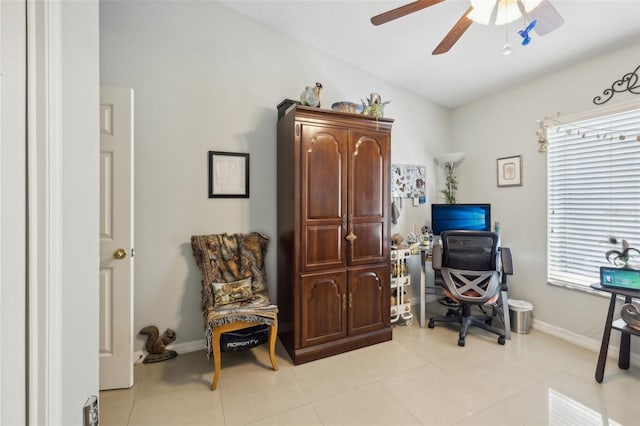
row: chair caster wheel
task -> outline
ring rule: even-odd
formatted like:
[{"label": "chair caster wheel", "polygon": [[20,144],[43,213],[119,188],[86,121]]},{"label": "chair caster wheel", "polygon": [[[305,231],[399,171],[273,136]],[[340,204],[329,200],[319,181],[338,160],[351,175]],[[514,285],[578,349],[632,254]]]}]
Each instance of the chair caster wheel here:
[{"label": "chair caster wheel", "polygon": [[497,342],[501,345],[505,345],[505,337],[503,336],[499,336]]},{"label": "chair caster wheel", "polygon": [[435,323],[433,319],[430,319],[428,323],[428,328],[433,329],[435,327]]},{"label": "chair caster wheel", "polygon": [[410,319],[405,321],[405,326],[412,326],[412,320]]},{"label": "chair caster wheel", "polygon": [[465,345],[465,339],[463,338],[459,338],[458,341],[458,346],[464,347]]}]

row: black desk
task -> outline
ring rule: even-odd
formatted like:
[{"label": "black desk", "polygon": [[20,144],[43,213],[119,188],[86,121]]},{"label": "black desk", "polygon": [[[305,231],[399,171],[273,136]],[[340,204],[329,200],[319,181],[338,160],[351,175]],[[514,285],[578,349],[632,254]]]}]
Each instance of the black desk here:
[{"label": "black desk", "polygon": [[625,303],[631,303],[633,298],[640,298],[640,291],[603,287],[599,284],[594,284],[589,287],[595,290],[611,293],[611,297],[602,340],[595,376],[596,382],[601,383],[603,379],[609,343],[612,328],[621,332],[621,339],[619,351],[618,363],[619,369],[628,369],[630,364],[630,339],[631,335],[640,336],[640,331],[634,329],[630,327],[621,319],[613,321],[616,302],[616,297],[620,295],[625,297]]}]

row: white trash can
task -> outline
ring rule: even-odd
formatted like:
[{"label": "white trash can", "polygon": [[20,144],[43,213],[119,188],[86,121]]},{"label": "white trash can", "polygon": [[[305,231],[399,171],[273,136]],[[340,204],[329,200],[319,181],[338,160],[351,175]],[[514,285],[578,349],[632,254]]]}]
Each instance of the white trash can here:
[{"label": "white trash can", "polygon": [[508,299],[509,312],[511,328],[511,331],[522,334],[527,334],[530,332],[532,321],[532,317],[533,305],[529,302],[522,300]]}]

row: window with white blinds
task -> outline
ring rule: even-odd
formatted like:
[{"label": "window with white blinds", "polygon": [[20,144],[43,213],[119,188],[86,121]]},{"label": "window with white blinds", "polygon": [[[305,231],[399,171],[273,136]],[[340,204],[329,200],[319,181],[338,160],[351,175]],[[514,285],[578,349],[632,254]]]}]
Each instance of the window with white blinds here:
[{"label": "window with white blinds", "polygon": [[[621,241],[625,240],[633,247],[640,248],[640,139],[640,110],[636,105],[635,109],[590,119],[568,123],[553,122],[547,127],[548,149],[548,242],[547,259],[548,283],[570,286],[586,286],[599,281],[599,266],[607,264],[605,253],[611,249],[621,250]],[[614,245],[612,239],[618,241]]]}]

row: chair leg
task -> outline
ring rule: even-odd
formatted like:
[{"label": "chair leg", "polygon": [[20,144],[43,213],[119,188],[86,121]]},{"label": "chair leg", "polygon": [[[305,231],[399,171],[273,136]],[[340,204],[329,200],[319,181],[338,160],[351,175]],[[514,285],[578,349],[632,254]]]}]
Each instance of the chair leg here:
[{"label": "chair leg", "polygon": [[221,361],[221,352],[220,343],[221,331],[221,327],[214,327],[213,331],[212,342],[212,351],[214,366],[214,374],[212,382],[211,389],[213,392],[217,387],[220,373]]},{"label": "chair leg", "polygon": [[465,340],[468,333],[469,328],[472,324],[472,322],[469,317],[463,317],[461,323],[461,327],[459,333],[458,345],[460,346],[464,346],[465,344]]},{"label": "chair leg", "polygon": [[275,356],[275,349],[277,338],[278,324],[278,320],[276,316],[273,324],[270,328],[269,339],[268,343],[269,345],[269,354],[271,363],[273,370],[277,371],[278,367]]},{"label": "chair leg", "polygon": [[502,319],[504,326],[506,339],[511,340],[511,331],[509,310],[508,303],[508,296],[507,291],[501,291],[502,311]]}]

